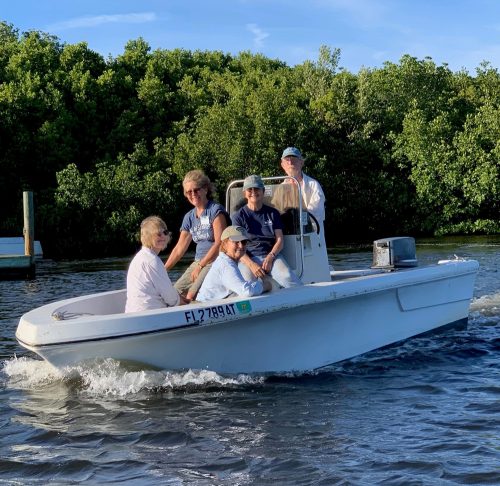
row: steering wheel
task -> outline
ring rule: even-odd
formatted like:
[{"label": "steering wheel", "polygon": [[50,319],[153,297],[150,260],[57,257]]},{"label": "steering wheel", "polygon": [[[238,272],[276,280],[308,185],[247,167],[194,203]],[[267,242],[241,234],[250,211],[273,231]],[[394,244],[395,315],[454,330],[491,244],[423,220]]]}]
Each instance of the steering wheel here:
[{"label": "steering wheel", "polygon": [[317,219],[312,213],[308,212],[306,213],[309,215],[312,220],[316,228],[316,232],[319,236],[320,232],[320,226]]}]

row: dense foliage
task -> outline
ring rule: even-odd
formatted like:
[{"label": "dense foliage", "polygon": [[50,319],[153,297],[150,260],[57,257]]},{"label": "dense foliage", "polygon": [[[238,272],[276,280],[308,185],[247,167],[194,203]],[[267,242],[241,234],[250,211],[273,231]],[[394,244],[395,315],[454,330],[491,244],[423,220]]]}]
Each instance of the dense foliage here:
[{"label": "dense foliage", "polygon": [[500,231],[500,74],[486,62],[480,66],[474,76],[407,55],[398,64],[386,63],[379,69],[363,69],[355,75],[339,67],[340,51],[322,46],[318,60],[291,67],[282,62],[246,52],[233,56],[221,52],[151,49],[142,38],[128,42],[121,56],[105,59],[83,43],[68,45],[42,32],[19,33],[12,25],[0,22],[0,237],[22,233],[22,190],[35,191],[36,238],[42,240],[45,252],[53,256],[128,254],[134,247],[139,220],[150,214],[161,214],[173,230],[177,228],[186,209],[180,182],[186,171],[202,167],[217,185],[221,201],[227,181],[254,173],[277,175],[282,148],[295,144],[307,155],[306,172],[321,181],[327,196],[327,241],[332,242],[404,234],[496,233]]}]

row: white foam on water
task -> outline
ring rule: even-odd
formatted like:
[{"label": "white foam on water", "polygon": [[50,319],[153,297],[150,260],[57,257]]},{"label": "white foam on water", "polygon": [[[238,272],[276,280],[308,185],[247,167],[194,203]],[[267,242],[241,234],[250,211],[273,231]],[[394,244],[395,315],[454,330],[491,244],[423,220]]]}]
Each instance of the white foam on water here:
[{"label": "white foam on water", "polygon": [[488,317],[500,316],[500,291],[494,294],[482,296],[473,300],[470,306],[471,312],[475,318],[475,314],[479,314],[483,316]]},{"label": "white foam on water", "polygon": [[63,373],[44,361],[32,359],[25,357],[18,358],[16,356],[3,362],[2,370],[8,378],[10,386],[20,389],[31,389],[40,386],[46,385],[60,380],[64,377]]},{"label": "white foam on water", "polygon": [[208,386],[229,387],[263,383],[265,378],[261,376],[240,375],[227,377],[208,370],[162,371],[140,369],[136,367],[132,370],[118,361],[109,358],[95,361],[58,370],[44,361],[32,359],[25,357],[19,358],[15,357],[3,362],[3,371],[8,378],[8,386],[20,389],[31,389],[57,382],[63,382],[77,386],[77,393],[94,396],[122,397],[160,389],[177,390],[186,388],[202,390]]},{"label": "white foam on water", "polygon": [[248,375],[240,375],[233,377],[225,377],[208,370],[190,370],[182,371],[128,370],[117,361],[112,359],[106,359],[98,364],[79,368],[79,373],[84,384],[85,393],[94,395],[121,396],[135,394],[147,390],[167,389],[172,390],[182,389],[187,387],[203,389],[209,386],[236,386],[262,382],[263,377],[252,377]]}]

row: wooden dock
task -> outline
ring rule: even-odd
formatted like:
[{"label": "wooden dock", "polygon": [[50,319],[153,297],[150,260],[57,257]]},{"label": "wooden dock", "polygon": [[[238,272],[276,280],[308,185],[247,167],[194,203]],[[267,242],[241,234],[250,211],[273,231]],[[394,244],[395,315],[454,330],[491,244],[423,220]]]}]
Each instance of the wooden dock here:
[{"label": "wooden dock", "polygon": [[34,233],[33,193],[27,190],[23,195],[24,223],[24,254],[19,253],[10,253],[9,248],[13,249],[17,252],[19,251],[19,245],[13,240],[19,240],[16,238],[0,238],[0,242],[3,239],[5,244],[3,246],[9,253],[0,254],[0,279],[27,278],[33,278],[35,275],[35,256]]}]

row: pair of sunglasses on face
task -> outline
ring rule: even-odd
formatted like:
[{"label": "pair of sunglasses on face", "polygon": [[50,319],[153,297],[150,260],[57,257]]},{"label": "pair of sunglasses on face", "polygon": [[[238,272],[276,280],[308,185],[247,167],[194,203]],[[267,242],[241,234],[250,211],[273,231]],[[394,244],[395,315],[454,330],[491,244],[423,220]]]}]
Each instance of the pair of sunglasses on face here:
[{"label": "pair of sunglasses on face", "polygon": [[184,191],[184,193],[187,197],[188,194],[190,196],[195,195],[199,193],[203,187],[199,187],[191,190]]}]

